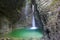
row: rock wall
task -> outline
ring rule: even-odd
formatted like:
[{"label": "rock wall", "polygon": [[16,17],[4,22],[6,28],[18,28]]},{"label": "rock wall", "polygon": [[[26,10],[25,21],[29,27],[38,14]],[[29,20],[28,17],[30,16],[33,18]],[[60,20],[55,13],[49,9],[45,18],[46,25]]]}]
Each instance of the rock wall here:
[{"label": "rock wall", "polygon": [[[60,36],[59,35],[60,35],[60,25],[59,25],[60,23],[59,22],[60,22],[60,9],[59,8],[60,8],[59,4],[60,5],[60,1],[59,0],[49,0],[48,1],[46,0],[46,2],[44,2],[45,0],[36,0],[36,3],[37,3],[38,7],[37,9],[39,10],[39,12],[42,14],[44,13],[44,14],[47,14],[48,17],[47,17],[47,24],[45,24],[44,28],[45,32],[44,32],[44,37],[42,38],[42,40],[59,40],[59,38]],[[45,4],[46,2],[50,2],[48,4]],[[43,11],[43,13],[41,12],[40,11]],[[48,29],[49,31],[46,31]],[[44,2],[44,4],[42,4]],[[48,4],[50,4],[49,6]],[[43,1],[41,2],[41,1]],[[53,1],[51,2],[51,1]],[[42,4],[42,5],[41,4]],[[45,4],[45,5],[44,4]],[[44,5],[44,6],[43,5]],[[47,11],[46,11],[47,10]]]}]

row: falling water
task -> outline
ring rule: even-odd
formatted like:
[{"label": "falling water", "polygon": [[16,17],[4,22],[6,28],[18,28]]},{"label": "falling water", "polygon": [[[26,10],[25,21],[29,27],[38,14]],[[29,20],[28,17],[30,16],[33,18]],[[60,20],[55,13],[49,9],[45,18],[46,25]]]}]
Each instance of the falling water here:
[{"label": "falling water", "polygon": [[30,7],[29,4],[29,0],[26,0],[26,2],[25,6],[26,4],[25,8],[25,12],[26,20],[28,18],[28,14],[29,8]]},{"label": "falling water", "polygon": [[32,14],[33,12],[32,21],[32,25],[31,29],[37,29],[35,23],[34,12],[35,8],[34,10],[34,5],[32,5]]},{"label": "falling water", "polygon": [[[28,16],[30,5],[29,6],[30,1],[28,0],[26,0],[25,12],[26,19],[30,18]],[[31,29],[36,29],[35,21],[34,14],[34,9],[35,11],[34,6],[32,3],[32,15],[33,13],[32,18],[32,25]]]},{"label": "falling water", "polygon": [[[32,27],[35,27],[35,23],[34,14],[32,17]],[[32,5],[32,13],[34,13],[34,5]]]},{"label": "falling water", "polygon": [[33,15],[32,22],[32,27],[35,27],[35,20]]}]

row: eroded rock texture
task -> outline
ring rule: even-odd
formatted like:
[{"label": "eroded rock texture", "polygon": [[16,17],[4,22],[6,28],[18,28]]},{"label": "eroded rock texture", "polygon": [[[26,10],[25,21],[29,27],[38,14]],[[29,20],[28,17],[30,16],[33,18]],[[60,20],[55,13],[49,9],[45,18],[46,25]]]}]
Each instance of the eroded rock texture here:
[{"label": "eroded rock texture", "polygon": [[[22,27],[23,28],[27,26],[30,26],[31,24],[31,15],[32,17],[31,10],[31,5],[30,1],[27,2],[28,4],[27,3],[26,5],[26,0],[0,0],[0,21],[1,19],[0,24],[0,29],[1,33],[0,31],[1,34],[6,34],[4,33],[9,32],[11,29],[11,31],[17,28],[21,28]],[[29,14],[27,14],[28,18],[27,19],[25,14],[27,13]],[[5,29],[4,27],[5,25]],[[8,26],[8,27],[7,28],[7,26]],[[8,28],[8,31],[7,30]]]},{"label": "eroded rock texture", "polygon": [[[59,5],[60,5],[60,1],[59,0],[54,0],[52,1],[52,0],[46,0],[46,1],[45,0],[36,0],[36,2],[38,6],[38,8],[37,8],[41,14],[42,13],[42,14],[44,13],[44,14],[47,14],[48,17],[47,17],[47,24],[45,24],[44,29],[46,30],[47,28],[50,32],[47,31],[47,34],[45,34],[44,38],[42,40],[60,40],[59,38],[60,38],[59,34],[60,35],[60,24],[59,24],[59,20],[60,20],[59,14],[60,15],[60,6]],[[42,10],[43,11],[43,13],[41,12],[40,11]],[[42,3],[41,1],[43,1]],[[46,5],[45,3],[47,3]],[[45,2],[44,1],[45,1]],[[44,3],[43,2],[44,2]],[[49,3],[48,3],[49,2]],[[42,5],[41,5],[42,4]],[[44,5],[45,4],[45,5]],[[43,5],[44,5],[44,6]]]},{"label": "eroded rock texture", "polygon": [[[27,26],[30,26],[31,25],[30,22],[31,21],[30,18],[31,18],[32,14],[30,14],[31,13],[31,8],[30,8],[31,6],[30,6],[30,3],[28,4],[29,7],[28,8],[29,11],[28,12],[29,13],[28,16],[30,17],[26,20],[26,18],[25,18],[26,15],[24,14],[25,13],[25,4],[26,2],[24,0],[0,0],[0,34],[3,34],[4,35],[4,33],[8,33],[11,30],[12,31],[12,29],[14,29],[14,28],[20,28],[20,25],[22,27],[22,26],[26,26],[27,25]],[[37,5],[37,8],[39,12],[39,14],[44,25],[44,37],[41,40],[60,40],[60,1],[59,0],[35,0]],[[27,20],[30,20],[26,23]],[[3,29],[5,29],[3,30]],[[27,24],[28,24],[28,25]]]},{"label": "eroded rock texture", "polygon": [[[24,20],[24,17],[22,16],[23,15],[23,13],[21,13],[21,10],[24,5],[22,4],[25,3],[24,0],[0,0],[0,19],[1,21],[0,21],[0,28],[1,30],[0,31],[2,32],[1,34],[3,34],[4,32],[3,30],[6,30],[6,32],[9,32],[6,29],[8,29],[9,30],[9,27],[11,29],[16,27],[15,24],[19,20],[21,21],[20,23],[22,23],[23,20]],[[6,28],[4,28],[4,25]],[[20,19],[21,18],[21,20]],[[7,27],[7,26],[9,26]],[[3,32],[2,32],[3,31]]]}]

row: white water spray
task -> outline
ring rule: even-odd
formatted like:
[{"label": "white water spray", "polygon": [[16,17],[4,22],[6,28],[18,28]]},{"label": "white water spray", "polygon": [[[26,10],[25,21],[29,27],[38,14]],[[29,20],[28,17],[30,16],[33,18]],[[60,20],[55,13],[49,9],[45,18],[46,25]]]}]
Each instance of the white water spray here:
[{"label": "white water spray", "polygon": [[[30,7],[29,2],[30,4],[29,0],[26,0],[26,2],[25,6],[26,4],[25,9],[25,13],[26,19],[30,18],[28,16],[29,11],[28,13]],[[32,15],[33,13],[32,18],[32,27],[29,29],[37,29],[35,23],[34,12],[35,8],[34,10],[34,5],[32,5]]]},{"label": "white water spray", "polygon": [[37,29],[36,25],[35,24],[34,12],[34,5],[32,5],[32,14],[33,12],[32,21],[32,25],[31,29]]}]

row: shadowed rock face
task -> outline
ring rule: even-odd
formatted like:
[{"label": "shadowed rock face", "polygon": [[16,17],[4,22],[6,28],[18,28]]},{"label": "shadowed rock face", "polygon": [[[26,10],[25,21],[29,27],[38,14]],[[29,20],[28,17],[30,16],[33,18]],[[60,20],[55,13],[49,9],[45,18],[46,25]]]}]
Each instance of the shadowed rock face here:
[{"label": "shadowed rock face", "polygon": [[[3,34],[4,34],[4,31],[2,30],[5,30],[5,33],[8,32],[7,30],[11,31],[9,29],[15,28],[14,23],[15,23],[21,18],[21,20],[24,19],[20,17],[22,17],[22,15],[21,10],[24,5],[22,4],[26,2],[23,0],[0,0],[0,33]],[[5,29],[4,27],[5,25]],[[8,26],[8,27],[7,28],[7,26]],[[2,31],[3,31],[3,32],[2,33]]]},{"label": "shadowed rock face", "polygon": [[17,12],[18,8],[20,11],[22,6],[23,8],[23,4],[24,0],[0,0],[0,14],[4,16],[7,16],[5,17],[9,19],[9,21],[11,21],[13,23],[17,21],[20,17],[21,16],[20,13]]},{"label": "shadowed rock face", "polygon": [[[28,26],[32,24],[30,24],[29,25],[30,20],[30,19],[32,15],[33,14],[29,14],[31,13],[31,8],[28,8],[28,14],[29,12],[28,16],[30,16],[27,20],[29,20],[29,22],[26,23],[25,21],[26,21],[25,16],[24,12],[25,14],[25,9],[26,1],[24,0],[0,0],[0,21],[1,19],[0,24],[1,32],[3,29],[4,28],[5,29],[2,25],[6,25],[7,26],[8,24],[8,28],[6,26],[6,29],[12,29],[11,30],[17,27],[18,27],[22,26],[20,27],[25,26],[28,24],[29,24]],[[2,33],[4,34],[4,30]],[[4,23],[6,22],[7,24]],[[8,32],[7,30],[5,31]],[[31,4],[27,4],[29,5]],[[30,6],[30,7],[31,7],[32,6]],[[6,18],[6,21],[5,20]],[[2,23],[3,23],[4,24],[2,24]],[[2,28],[2,27],[3,27],[3,28]]]}]

